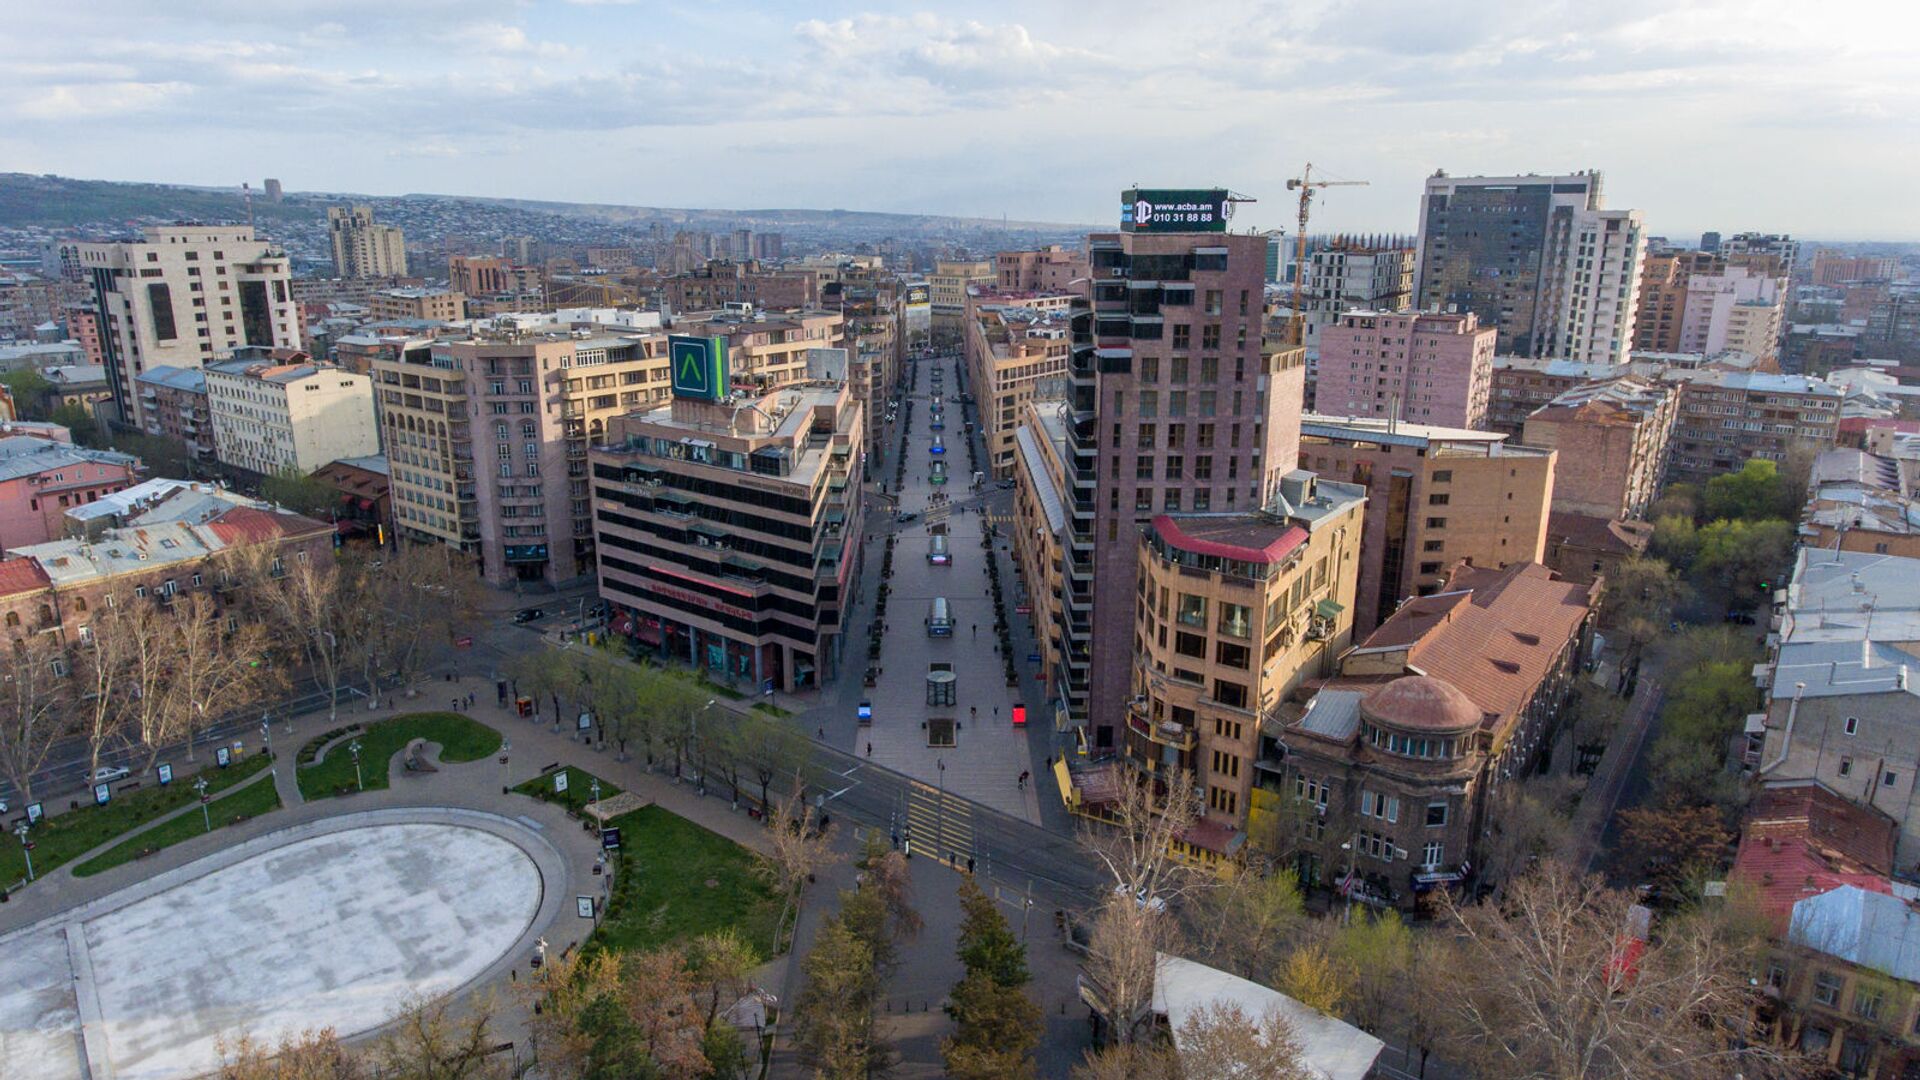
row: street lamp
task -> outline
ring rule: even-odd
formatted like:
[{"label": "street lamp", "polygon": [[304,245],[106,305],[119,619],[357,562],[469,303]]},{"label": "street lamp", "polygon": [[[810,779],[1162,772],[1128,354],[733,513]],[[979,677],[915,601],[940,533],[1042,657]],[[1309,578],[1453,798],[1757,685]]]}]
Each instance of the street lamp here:
[{"label": "street lamp", "polygon": [[203,812],[203,822],[207,833],[211,832],[209,801],[207,794],[208,783],[204,777],[197,777],[193,786],[199,797]]},{"label": "street lamp", "polygon": [[356,739],[350,743],[348,748],[353,759],[356,773],[356,785],[358,790],[364,792],[364,787],[361,768],[360,756],[362,747],[360,742]]},{"label": "street lamp", "polygon": [[26,863],[27,877],[29,883],[36,878],[31,859],[31,852],[32,844],[29,839],[29,824],[23,820],[15,828],[15,833],[21,842]]},{"label": "street lamp", "polygon": [[510,786],[508,776],[509,753],[511,749],[510,741],[503,740],[498,759],[502,769],[502,794],[510,794]]},{"label": "street lamp", "polygon": [[[698,745],[697,732],[697,723],[699,716],[716,704],[717,699],[710,699],[699,709],[689,713],[689,725],[688,746],[689,754]],[[697,783],[697,792],[705,795],[705,780],[704,761],[703,757]]]}]

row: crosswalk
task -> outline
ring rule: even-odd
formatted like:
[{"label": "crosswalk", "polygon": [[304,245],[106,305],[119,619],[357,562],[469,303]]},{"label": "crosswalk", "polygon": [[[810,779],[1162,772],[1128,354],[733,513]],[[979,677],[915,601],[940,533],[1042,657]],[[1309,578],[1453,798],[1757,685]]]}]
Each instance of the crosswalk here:
[{"label": "crosswalk", "polygon": [[977,515],[985,524],[1001,525],[1011,525],[1015,523],[1015,516],[1010,513],[988,513]]},{"label": "crosswalk", "polygon": [[907,823],[902,839],[911,841],[913,853],[963,867],[974,852],[974,840],[970,808],[964,800],[947,797],[936,787],[915,780],[910,782],[906,808]]}]

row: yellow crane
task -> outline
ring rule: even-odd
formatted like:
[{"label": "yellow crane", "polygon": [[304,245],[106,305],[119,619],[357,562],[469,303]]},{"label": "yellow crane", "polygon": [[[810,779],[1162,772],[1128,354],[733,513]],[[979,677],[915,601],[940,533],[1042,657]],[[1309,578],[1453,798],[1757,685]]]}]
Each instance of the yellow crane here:
[{"label": "yellow crane", "polygon": [[1306,241],[1311,201],[1316,189],[1338,186],[1367,186],[1369,182],[1362,180],[1316,180],[1312,178],[1312,164],[1307,163],[1300,177],[1287,179],[1286,190],[1299,190],[1295,261],[1295,277],[1292,290],[1292,315],[1289,323],[1293,345],[1304,345],[1303,289],[1306,273],[1307,252]]}]

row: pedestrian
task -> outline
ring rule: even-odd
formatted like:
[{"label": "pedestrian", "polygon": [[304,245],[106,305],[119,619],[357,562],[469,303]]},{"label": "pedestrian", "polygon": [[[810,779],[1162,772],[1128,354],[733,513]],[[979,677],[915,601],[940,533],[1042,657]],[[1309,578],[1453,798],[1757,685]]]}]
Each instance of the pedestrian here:
[{"label": "pedestrian", "polygon": [[996,704],[993,708],[994,717],[998,717],[998,707]]},{"label": "pedestrian", "polygon": [[450,711],[459,711],[461,704],[459,698],[450,699]]},{"label": "pedestrian", "polygon": [[873,747],[870,741],[866,745],[866,755],[871,759],[873,752]]},{"label": "pedestrian", "polygon": [[824,740],[824,727],[819,727],[817,733],[819,738]]},{"label": "pedestrian", "polygon": [[977,706],[970,706],[970,717],[977,720]]}]

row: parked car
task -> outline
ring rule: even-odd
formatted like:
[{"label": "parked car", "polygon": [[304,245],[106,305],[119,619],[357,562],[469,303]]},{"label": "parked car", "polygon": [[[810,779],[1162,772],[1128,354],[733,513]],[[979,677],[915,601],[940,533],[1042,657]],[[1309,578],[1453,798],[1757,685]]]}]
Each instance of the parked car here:
[{"label": "parked car", "polygon": [[1004,478],[996,482],[999,489],[1013,489],[1016,485],[1016,481],[1011,478]]},{"label": "parked car", "polygon": [[516,612],[512,621],[516,624],[526,624],[542,617],[546,614],[543,609],[536,607],[529,607]]},{"label": "parked car", "polygon": [[107,783],[123,779],[131,776],[131,770],[123,766],[103,766],[95,770],[92,780],[94,784]]},{"label": "parked car", "polygon": [[917,512],[903,511],[896,515],[895,521],[903,524],[912,522],[918,519],[919,515]]}]

